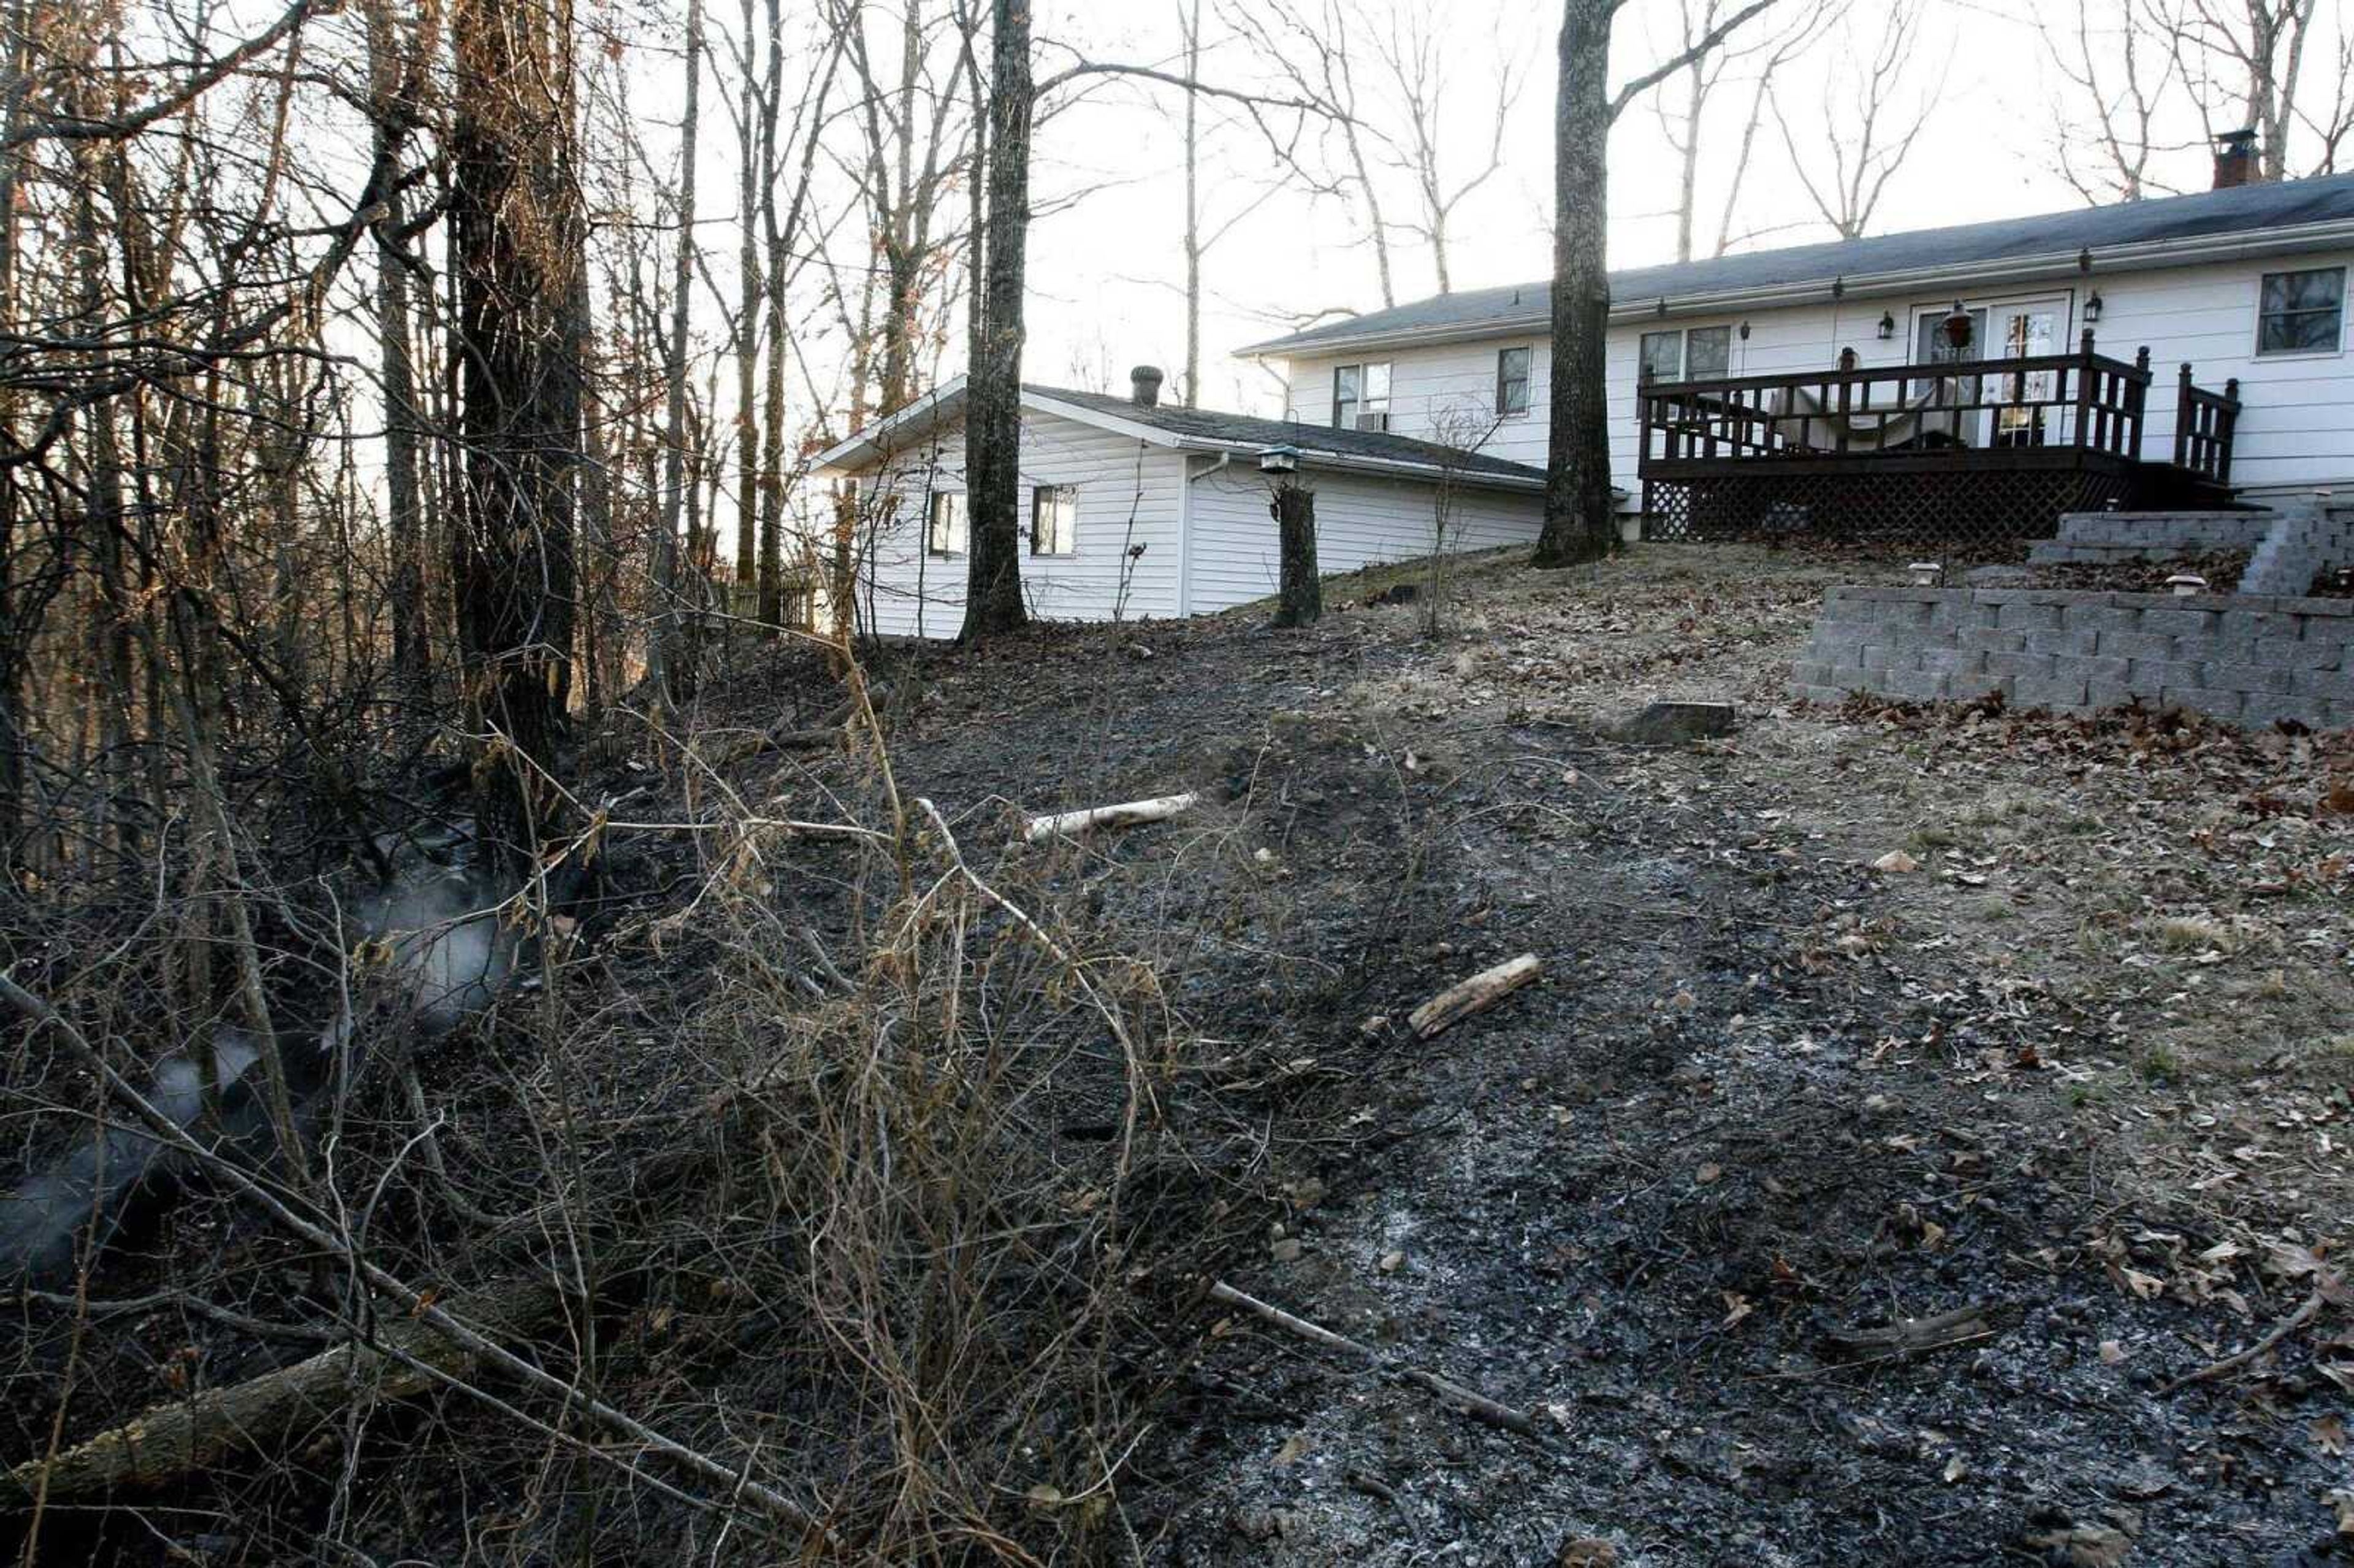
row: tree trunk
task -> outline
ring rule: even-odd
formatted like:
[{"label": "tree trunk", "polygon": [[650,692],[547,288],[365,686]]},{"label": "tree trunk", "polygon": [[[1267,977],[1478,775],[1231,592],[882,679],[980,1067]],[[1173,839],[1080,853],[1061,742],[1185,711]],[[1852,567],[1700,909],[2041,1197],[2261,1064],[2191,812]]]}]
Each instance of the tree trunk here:
[{"label": "tree trunk", "polygon": [[1185,362],[1181,400],[1184,408],[1198,408],[1201,370],[1201,324],[1203,281],[1203,249],[1200,232],[1198,91],[1192,84],[1199,81],[1201,0],[1193,0],[1187,11],[1182,14],[1184,25],[1186,89],[1183,124],[1185,210],[1183,247],[1186,267]]},{"label": "tree trunk", "polygon": [[1607,204],[1606,155],[1613,112],[1606,81],[1614,0],[1567,0],[1558,42],[1559,86],[1555,114],[1555,222],[1551,306],[1550,423],[1544,523],[1532,564],[1555,567],[1601,558],[1616,547],[1617,531],[1611,499],[1606,399],[1606,332],[1609,301],[1606,248]]},{"label": "tree trunk", "polygon": [[1288,629],[1311,625],[1320,618],[1320,581],[1317,561],[1313,491],[1301,482],[1288,479],[1278,482],[1269,509],[1278,526],[1279,574],[1278,607],[1273,624]]},{"label": "tree trunk", "polygon": [[665,411],[663,486],[661,517],[652,543],[654,588],[657,598],[651,637],[660,647],[659,659],[649,659],[658,701],[667,703],[683,693],[682,674],[677,665],[678,603],[681,592],[678,551],[687,476],[686,388],[689,319],[695,255],[695,175],[703,26],[701,0],[687,0],[684,106],[681,125],[681,170],[673,281],[672,317],[665,355]]},{"label": "tree trunk", "polygon": [[563,52],[534,0],[457,0],[451,12],[456,70],[451,209],[459,290],[459,428],[463,448],[452,569],[465,700],[476,734],[489,734],[475,760],[477,838],[513,872],[526,866],[557,796],[552,788],[570,653],[572,580],[565,452],[577,449],[577,396],[568,395],[559,349],[559,317],[578,254],[569,189],[555,175],[565,162],[559,142],[570,133],[569,92],[555,69]]},{"label": "tree trunk", "polygon": [[779,0],[768,0],[766,11],[770,55],[762,114],[763,223],[767,243],[766,293],[769,353],[765,387],[766,414],[761,462],[761,512],[758,544],[758,616],[764,626],[780,627],[783,617],[783,535],[785,503],[784,460],[786,401],[785,364],[788,337],[786,301],[790,237],[779,217],[777,197],[779,169],[777,136],[781,94],[782,21]]},{"label": "tree trunk", "polygon": [[990,137],[985,326],[971,350],[967,407],[969,484],[970,489],[968,596],[962,640],[969,641],[1020,629],[1027,620],[1020,577],[1019,471],[1020,404],[1030,138],[1034,107],[1030,55],[1030,0],[994,0]]},{"label": "tree trunk", "polygon": [[[757,586],[759,504],[759,427],[757,396],[758,324],[762,286],[757,221],[761,175],[759,157],[762,98],[755,79],[756,18],[753,0],[742,0],[739,26],[745,52],[738,122],[739,291],[734,350],[737,397],[736,536],[733,580],[739,588]],[[730,613],[740,613],[742,605],[730,602]]]}]

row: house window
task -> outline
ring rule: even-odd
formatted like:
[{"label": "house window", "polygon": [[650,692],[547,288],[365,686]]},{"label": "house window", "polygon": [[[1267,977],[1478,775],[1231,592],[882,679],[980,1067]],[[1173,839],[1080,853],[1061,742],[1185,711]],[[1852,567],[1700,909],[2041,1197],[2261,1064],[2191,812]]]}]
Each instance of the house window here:
[{"label": "house window", "polygon": [[1391,366],[1388,361],[1336,366],[1334,373],[1333,425],[1337,428],[1385,428],[1390,405]]},{"label": "house window", "polygon": [[1499,351],[1495,410],[1498,418],[1525,415],[1529,410],[1532,349],[1523,346],[1506,348]]},{"label": "house window", "polygon": [[1694,379],[1726,376],[1730,370],[1732,330],[1728,325],[1690,329],[1687,334],[1685,358],[1687,377]]},{"label": "house window", "polygon": [[937,557],[964,555],[968,548],[967,493],[958,491],[935,492],[930,497],[927,543],[928,553]]},{"label": "house window", "polygon": [[1666,381],[1703,378],[1726,375],[1730,369],[1732,330],[1728,325],[1683,329],[1669,329],[1643,334],[1640,342],[1641,374],[1647,379]]},{"label": "house window", "polygon": [[1075,552],[1077,497],[1076,485],[1043,485],[1034,488],[1030,547],[1033,556],[1069,556]]},{"label": "house window", "polygon": [[2256,353],[2263,355],[2335,352],[2339,348],[2347,269],[2337,267],[2264,274],[2262,280]]}]

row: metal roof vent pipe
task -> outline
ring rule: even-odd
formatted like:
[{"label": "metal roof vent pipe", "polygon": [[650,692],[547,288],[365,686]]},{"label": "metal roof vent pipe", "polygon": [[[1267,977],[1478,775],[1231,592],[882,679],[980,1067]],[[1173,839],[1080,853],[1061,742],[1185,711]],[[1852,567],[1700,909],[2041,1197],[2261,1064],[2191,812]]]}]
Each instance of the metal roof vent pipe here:
[{"label": "metal roof vent pipe", "polygon": [[1148,408],[1156,407],[1164,377],[1161,367],[1146,365],[1135,366],[1130,372],[1132,401],[1139,406]]},{"label": "metal roof vent pipe", "polygon": [[2214,137],[2213,188],[2219,190],[2244,185],[2253,181],[2257,136],[2256,129],[2247,128],[2221,132]]}]

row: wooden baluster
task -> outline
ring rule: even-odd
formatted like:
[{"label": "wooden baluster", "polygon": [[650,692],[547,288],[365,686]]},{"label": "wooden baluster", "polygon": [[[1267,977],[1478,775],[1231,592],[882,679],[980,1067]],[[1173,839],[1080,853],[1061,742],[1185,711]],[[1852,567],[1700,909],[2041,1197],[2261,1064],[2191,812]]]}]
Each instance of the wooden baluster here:
[{"label": "wooden baluster", "polygon": [[2128,382],[2126,397],[2127,410],[2126,428],[2121,432],[2120,455],[2139,460],[2146,420],[2147,392],[2151,380],[2151,353],[2146,344],[2137,349],[2135,364],[2136,375]]}]

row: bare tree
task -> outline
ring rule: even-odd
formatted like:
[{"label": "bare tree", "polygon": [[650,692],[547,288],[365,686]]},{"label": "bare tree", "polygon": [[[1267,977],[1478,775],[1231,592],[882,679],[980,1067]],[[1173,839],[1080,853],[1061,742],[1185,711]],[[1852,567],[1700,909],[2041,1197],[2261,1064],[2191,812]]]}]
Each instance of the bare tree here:
[{"label": "bare tree", "polygon": [[[1416,198],[1415,216],[1399,226],[1428,246],[1439,293],[1450,293],[1449,225],[1461,204],[1503,170],[1510,119],[1526,74],[1507,51],[1492,81],[1480,83],[1477,93],[1447,73],[1440,15],[1421,7],[1393,14],[1390,27],[1375,35],[1375,49],[1388,78],[1394,123],[1379,133],[1389,151],[1389,160],[1406,175]],[[1443,122],[1448,106],[1476,103],[1486,127],[1467,170],[1450,178],[1444,169],[1447,158]]]},{"label": "bare tree", "polygon": [[2325,166],[2330,166],[2346,132],[2347,58],[2342,43],[2328,118],[2321,121],[2304,93],[2306,57],[2321,8],[2316,0],[2152,0],[2151,21],[2163,27],[2172,43],[2178,67],[2211,134],[2223,130],[2251,128],[2258,132],[2257,173],[2266,182],[2289,176],[2291,144],[2300,124],[2319,132],[2325,146]]},{"label": "bare tree", "polygon": [[1631,79],[1614,91],[1608,83],[1612,26],[1624,0],[1565,0],[1557,51],[1559,78],[1554,122],[1555,154],[1553,266],[1550,294],[1552,373],[1544,523],[1532,562],[1541,567],[1565,566],[1607,555],[1617,544],[1609,468],[1606,355],[1609,291],[1606,254],[1607,146],[1612,125],[1632,102],[1771,8],[1776,0],[1750,0],[1673,58]]},{"label": "bare tree", "polygon": [[2090,205],[2137,200],[2153,191],[2169,193],[2151,176],[2152,157],[2172,149],[2160,139],[2164,107],[2179,82],[2180,54],[2169,46],[2171,35],[2146,26],[2137,0],[2112,0],[2107,10],[2097,9],[2095,0],[2085,0],[2063,26],[2040,15],[2035,25],[2067,90],[2053,111],[2062,176]]},{"label": "bare tree", "polygon": [[1382,301],[1385,308],[1397,302],[1388,224],[1384,216],[1381,189],[1375,179],[1374,142],[1366,129],[1356,76],[1356,47],[1352,40],[1348,0],[1324,0],[1312,15],[1294,0],[1232,0],[1225,13],[1229,25],[1271,67],[1298,99],[1315,105],[1337,147],[1325,161],[1331,170],[1312,165],[1295,153],[1287,161],[1303,188],[1364,205],[1366,235],[1373,249]]},{"label": "bare tree", "polygon": [[[1676,251],[1678,260],[1690,260],[1695,253],[1702,166],[1712,136],[1712,109],[1728,90],[1748,89],[1745,116],[1722,175],[1723,191],[1711,254],[1723,256],[1734,242],[1733,227],[1773,84],[1786,66],[1816,46],[1848,12],[1848,0],[1808,0],[1789,10],[1781,26],[1745,43],[1729,42],[1692,57],[1676,76],[1677,94],[1661,91],[1653,101],[1661,131],[1679,160]],[[1730,0],[1679,0],[1677,48],[1689,49],[1712,30],[1731,7]]]},{"label": "bare tree", "polygon": [[[1861,238],[1867,230],[1889,184],[1903,167],[1943,95],[1943,78],[1924,90],[1913,85],[1913,66],[1919,53],[1924,0],[1901,0],[1882,12],[1878,41],[1868,54],[1855,56],[1857,69],[1833,71],[1825,83],[1818,114],[1800,131],[1794,130],[1776,96],[1769,89],[1767,98],[1795,173],[1820,217],[1843,239]],[[1815,147],[1826,148],[1830,165],[1826,170],[1816,164]]]}]

